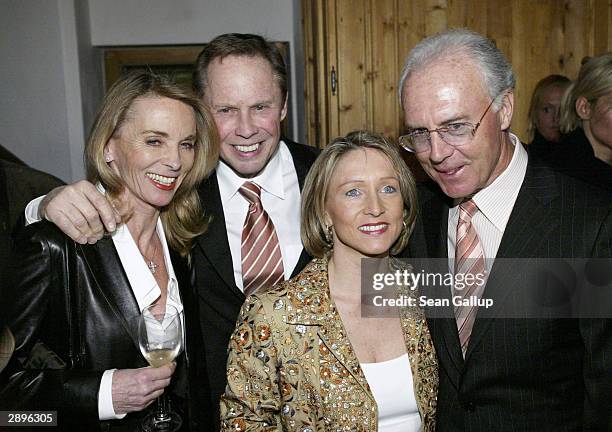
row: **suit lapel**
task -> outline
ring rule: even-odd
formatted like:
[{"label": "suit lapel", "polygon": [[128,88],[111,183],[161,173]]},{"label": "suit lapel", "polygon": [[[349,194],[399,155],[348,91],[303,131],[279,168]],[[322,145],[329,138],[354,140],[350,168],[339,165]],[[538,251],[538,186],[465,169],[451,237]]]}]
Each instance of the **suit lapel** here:
[{"label": "suit lapel", "polygon": [[[282,138],[291,154],[294,167],[296,171],[300,192],[303,190],[304,182],[310,168],[316,157],[314,154],[304,154],[303,146],[301,146],[285,138]],[[301,271],[313,258],[307,253],[305,249],[302,249],[300,256],[297,263],[292,272],[291,277],[292,278],[298,275]]]},{"label": "suit lapel", "polygon": [[[429,317],[441,316],[442,318],[428,320],[431,334],[441,358],[446,356],[449,361],[441,361],[441,364],[452,366],[446,371],[458,388],[461,370],[463,369],[463,359],[455,320],[453,319],[454,313],[451,299],[452,295],[451,291],[443,286],[435,288],[427,293],[428,298],[440,299],[449,304],[445,307],[435,307],[425,311]],[[448,272],[448,248],[447,237],[450,200],[435,185],[433,194],[421,204],[421,215],[423,222],[424,239],[427,248],[425,258],[433,258],[434,268],[428,268],[429,272],[444,274]]]},{"label": "suit lapel", "polygon": [[479,308],[466,353],[466,361],[481,340],[498,313],[503,309],[504,301],[520,281],[522,263],[519,259],[510,260],[505,258],[524,258],[535,257],[541,242],[550,237],[550,233],[558,227],[560,217],[548,203],[558,195],[553,172],[547,169],[535,167],[528,165],[526,176],[512,211],[502,238],[498,252],[486,285],[483,297],[492,300],[495,306],[490,312],[483,308]]},{"label": "suit lapel", "polygon": [[300,287],[300,291],[295,297],[290,295],[289,298],[294,310],[303,313],[293,313],[290,318],[285,319],[286,324],[295,325],[318,326],[317,334],[322,343],[354,379],[368,396],[374,402],[373,396],[348,337],[348,333],[345,329],[338,311],[330,295],[326,259],[314,259],[301,273],[295,281],[295,285]]},{"label": "suit lapel", "polygon": [[294,166],[297,174],[300,191],[303,189],[305,178],[307,175],[311,166],[316,158],[316,153],[306,151],[304,146],[300,145],[285,138],[282,138],[291,154]]},{"label": "suit lapel", "polygon": [[330,311],[333,311],[327,322],[320,327],[317,333],[322,342],[326,347],[356,381],[368,397],[374,401],[373,396],[358,360],[348,338],[335,306],[331,305]]},{"label": "suit lapel", "polygon": [[203,207],[205,216],[210,218],[207,232],[197,238],[197,243],[203,253],[208,259],[217,273],[234,294],[243,301],[245,296],[236,285],[233,270],[233,265],[231,253],[228,240],[223,208],[216,173],[214,173],[202,183],[199,189],[200,200]]},{"label": "suit lapel", "polygon": [[297,263],[292,272],[291,277],[292,278],[296,277],[302,270],[312,259],[312,258],[305,249],[302,249],[302,251],[299,258]]},{"label": "suit lapel", "polygon": [[117,317],[118,322],[130,336],[138,352],[140,352],[138,340],[138,323],[140,312],[137,302],[112,240],[110,237],[105,237],[93,245],[76,245],[81,251],[89,271],[92,275],[100,292],[105,298]]}]

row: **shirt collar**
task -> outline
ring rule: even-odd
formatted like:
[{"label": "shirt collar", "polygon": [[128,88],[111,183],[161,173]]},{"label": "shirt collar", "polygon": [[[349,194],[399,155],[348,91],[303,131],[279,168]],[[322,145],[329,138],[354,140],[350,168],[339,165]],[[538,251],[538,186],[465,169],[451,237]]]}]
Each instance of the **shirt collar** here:
[{"label": "shirt collar", "polygon": [[508,166],[491,184],[480,191],[473,196],[473,200],[482,214],[499,230],[503,232],[509,218],[526,172],[528,156],[519,139],[514,134],[510,133],[509,135],[514,148],[513,156]]},{"label": "shirt collar", "polygon": [[[161,291],[153,275],[149,269],[136,244],[126,224],[120,224],[112,235],[112,239],[141,312],[147,306],[151,304],[161,295]],[[161,218],[158,218],[156,225],[156,232],[159,236],[163,251],[163,255],[168,275],[168,298],[167,303],[174,305],[180,313],[182,310],[182,305],[178,288],[178,284],[171,261]]]},{"label": "shirt collar", "polygon": [[292,163],[291,157],[288,149],[282,139],[277,150],[264,169],[258,176],[248,179],[241,177],[226,164],[221,160],[217,167],[217,176],[222,202],[228,202],[234,198],[237,194],[239,189],[245,181],[251,181],[257,184],[265,191],[281,199],[285,199],[285,191],[283,174],[288,163]]}]

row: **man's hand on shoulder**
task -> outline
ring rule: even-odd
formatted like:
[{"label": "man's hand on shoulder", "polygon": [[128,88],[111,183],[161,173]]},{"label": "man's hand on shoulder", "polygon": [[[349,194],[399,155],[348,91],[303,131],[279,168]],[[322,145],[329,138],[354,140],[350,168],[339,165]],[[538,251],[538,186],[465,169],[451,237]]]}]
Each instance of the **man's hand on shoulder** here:
[{"label": "man's hand on shoulder", "polygon": [[53,223],[72,239],[81,244],[93,244],[103,237],[104,231],[113,232],[121,220],[118,214],[104,195],[90,182],[83,180],[70,185],[57,187],[47,194],[41,203],[39,209],[39,216]]}]

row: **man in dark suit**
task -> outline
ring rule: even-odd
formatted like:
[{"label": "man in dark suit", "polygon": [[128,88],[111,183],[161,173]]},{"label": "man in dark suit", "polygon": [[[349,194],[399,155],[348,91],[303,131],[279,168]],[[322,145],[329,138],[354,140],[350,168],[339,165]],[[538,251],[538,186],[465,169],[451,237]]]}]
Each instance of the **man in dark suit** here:
[{"label": "man in dark suit", "polygon": [[[0,284],[6,280],[6,274],[12,246],[12,231],[22,218],[24,208],[30,200],[62,184],[62,181],[52,176],[28,167],[5,148],[0,145]],[[14,346],[14,341],[11,333],[6,326],[4,313],[0,318],[0,373],[6,364]]]},{"label": "man in dark suit", "polygon": [[[218,401],[225,388],[226,350],[241,306],[245,299],[242,269],[242,236],[247,214],[251,209],[249,202],[240,192],[245,182],[252,182],[261,190],[260,204],[271,219],[282,257],[282,279],[287,279],[298,273],[310,259],[302,246],[300,236],[300,196],[305,177],[318,153],[317,149],[292,142],[280,136],[281,122],[286,117],[288,96],[286,67],[278,49],[260,36],[249,34],[226,34],[213,39],[199,56],[194,77],[195,89],[213,114],[220,137],[220,162],[214,174],[200,185],[200,196],[205,212],[212,219],[207,232],[199,237],[192,255],[197,277],[196,284],[211,398],[210,413],[211,429],[219,429]],[[110,231],[115,229],[114,212],[105,199],[88,182],[80,182],[48,195],[41,203],[40,214],[56,224],[68,235],[79,243],[96,242],[103,234],[103,225]]]},{"label": "man in dark suit", "polygon": [[23,214],[23,210],[30,200],[64,183],[57,178],[31,168],[23,164],[5,160],[0,157],[0,280],[4,280],[2,272],[6,269],[11,248],[11,233]]},{"label": "man in dark suit", "polygon": [[[612,427],[610,404],[612,397],[612,324],[610,319],[590,319],[583,317],[555,319],[536,316],[523,320],[508,312],[494,315],[477,302],[472,305],[453,303],[453,298],[491,300],[500,312],[524,291],[521,284],[527,261],[517,258],[606,258],[608,266],[612,247],[611,196],[602,191],[542,165],[528,156],[520,141],[509,131],[514,105],[514,77],[510,65],[490,40],[466,30],[451,30],[424,40],[412,50],[406,61],[399,87],[407,134],[399,139],[405,148],[413,152],[432,180],[419,190],[420,217],[407,253],[414,258],[443,258],[442,267],[454,274],[484,275],[485,284],[474,283],[462,290],[457,285],[437,296],[448,301],[428,310],[429,324],[440,365],[436,429],[444,431],[549,431],[608,430]],[[503,258],[514,258],[506,267]]]},{"label": "man in dark suit", "polygon": [[193,256],[196,269],[202,328],[205,340],[205,350],[213,403],[217,407],[219,398],[225,389],[226,375],[227,346],[240,309],[245,299],[241,260],[241,234],[249,206],[238,190],[245,181],[252,181],[262,188],[261,203],[272,219],[281,248],[285,280],[297,274],[310,259],[301,244],[299,211],[301,190],[307,173],[317,154],[316,149],[295,143],[280,137],[280,128],[287,111],[287,73],[282,57],[274,45],[255,35],[243,34],[226,34],[213,39],[204,49],[198,58],[194,80],[196,90],[212,112],[221,138],[221,161],[214,175],[205,181],[200,188],[200,195],[206,214],[213,216],[208,231],[199,238]]}]

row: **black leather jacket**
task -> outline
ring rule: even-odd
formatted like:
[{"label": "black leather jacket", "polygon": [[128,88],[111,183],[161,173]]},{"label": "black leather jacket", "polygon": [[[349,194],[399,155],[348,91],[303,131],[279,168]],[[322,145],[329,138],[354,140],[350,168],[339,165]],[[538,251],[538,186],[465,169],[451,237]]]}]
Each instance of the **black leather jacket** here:
[{"label": "black leather jacket", "polygon": [[[134,430],[142,413],[130,413],[122,420],[98,421],[97,397],[101,376],[106,369],[142,368],[148,364],[139,351],[137,331],[139,308],[111,238],[105,237],[94,245],[77,245],[50,223],[44,221],[25,227],[17,240],[8,281],[0,281],[3,309],[16,341],[15,354],[5,374],[5,387],[0,404],[9,404],[11,409],[58,410],[58,424],[61,430]],[[171,391],[175,405],[184,412],[184,430],[202,430],[199,414],[206,403],[207,391],[202,353],[203,343],[199,329],[197,304],[192,293],[192,273],[178,254],[171,254],[184,308],[186,327],[186,350],[178,358]]]}]

